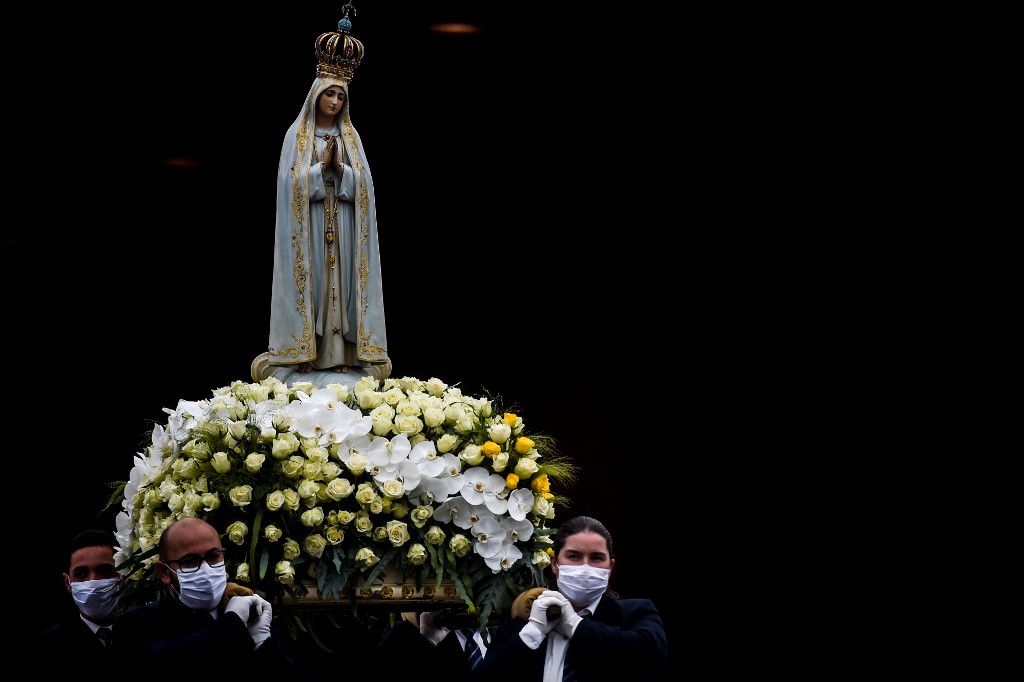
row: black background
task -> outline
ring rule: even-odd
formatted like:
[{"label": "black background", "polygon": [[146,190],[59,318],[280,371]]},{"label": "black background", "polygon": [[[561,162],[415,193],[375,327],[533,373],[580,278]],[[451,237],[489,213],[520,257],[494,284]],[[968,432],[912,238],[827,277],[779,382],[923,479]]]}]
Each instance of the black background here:
[{"label": "black background", "polygon": [[[617,562],[612,584],[623,596],[652,597],[663,611],[674,653],[683,649],[682,619],[691,595],[708,596],[687,579],[695,558],[714,565],[702,540],[731,506],[713,493],[721,483],[694,475],[729,448],[719,413],[736,399],[727,348],[738,342],[724,330],[735,310],[712,308],[732,281],[709,265],[719,260],[706,235],[732,234],[724,207],[704,192],[722,171],[716,164],[692,172],[697,146],[714,145],[719,132],[689,118],[700,65],[680,66],[687,39],[643,13],[598,16],[590,6],[512,7],[486,2],[364,3],[358,3],[352,33],[366,45],[366,56],[350,87],[351,117],[363,140],[375,185],[392,376],[437,377],[470,393],[498,395],[524,419],[529,431],[550,434],[579,467],[580,477],[555,520],[583,513],[601,518],[613,533]],[[103,15],[86,8],[25,30],[47,48],[43,64],[14,76],[26,94],[8,114],[25,123],[15,135],[16,181],[9,184],[9,209],[24,216],[7,224],[2,251],[12,388],[5,398],[9,429],[22,422],[38,428],[17,450],[32,461],[45,492],[30,494],[46,541],[35,545],[41,581],[32,626],[46,624],[70,604],[59,581],[66,540],[87,525],[113,525],[113,511],[102,512],[112,482],[125,479],[153,427],[180,398],[200,399],[236,379],[249,380],[250,362],[267,346],[277,164],[283,138],[315,77],[314,38],[336,27],[338,7],[301,5],[264,14],[247,3],[185,3],[158,10]],[[481,33],[440,36],[427,28],[441,21],[476,21]]]}]

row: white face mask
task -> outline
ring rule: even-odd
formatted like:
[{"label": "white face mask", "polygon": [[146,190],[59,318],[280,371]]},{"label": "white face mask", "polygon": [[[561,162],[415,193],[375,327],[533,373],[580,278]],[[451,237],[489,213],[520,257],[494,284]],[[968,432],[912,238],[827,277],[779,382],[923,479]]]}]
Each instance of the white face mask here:
[{"label": "white face mask", "polygon": [[217,607],[220,603],[228,582],[226,570],[224,565],[214,568],[204,561],[196,571],[189,573],[176,572],[179,586],[178,590],[180,602],[193,609],[209,611]]},{"label": "white face mask", "polygon": [[564,565],[558,564],[557,587],[576,609],[584,608],[593,602],[607,590],[611,570],[583,565]]},{"label": "white face mask", "polygon": [[112,613],[116,606],[120,595],[120,578],[109,578],[70,583],[72,598],[82,613],[90,619],[95,621],[104,619]]}]

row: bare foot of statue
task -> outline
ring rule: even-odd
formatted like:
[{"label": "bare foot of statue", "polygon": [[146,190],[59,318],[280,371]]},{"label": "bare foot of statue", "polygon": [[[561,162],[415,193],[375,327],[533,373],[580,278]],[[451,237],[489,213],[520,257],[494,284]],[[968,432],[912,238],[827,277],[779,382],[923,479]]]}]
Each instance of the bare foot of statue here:
[{"label": "bare foot of statue", "polygon": [[303,374],[308,373],[313,369],[311,363],[301,363],[297,369],[298,372]]},{"label": "bare foot of statue", "polygon": [[348,373],[348,367],[344,365],[339,365],[333,368],[334,372],[339,373]]}]

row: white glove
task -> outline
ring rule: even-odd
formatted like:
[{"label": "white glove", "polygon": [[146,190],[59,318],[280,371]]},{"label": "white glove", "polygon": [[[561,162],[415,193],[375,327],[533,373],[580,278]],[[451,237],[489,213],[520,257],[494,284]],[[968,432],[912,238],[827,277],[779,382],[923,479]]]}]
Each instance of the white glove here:
[{"label": "white glove", "polygon": [[555,625],[555,630],[563,635],[567,638],[571,639],[576,628],[583,619],[575,611],[571,603],[566,599],[562,605],[561,617]]},{"label": "white glove", "polygon": [[440,612],[422,612],[419,618],[419,631],[423,636],[436,646],[443,640],[450,630],[449,628],[437,625],[436,619]]},{"label": "white glove", "polygon": [[538,597],[533,602],[528,623],[520,630],[520,638],[532,649],[536,649],[554,627],[557,621],[548,621],[547,609],[551,606],[557,605],[561,606],[568,602],[560,592],[547,590]]},{"label": "white glove", "polygon": [[257,595],[250,598],[254,599],[254,610],[257,615],[252,622],[248,624],[248,632],[254,641],[256,649],[271,636],[272,606],[270,602]]},{"label": "white glove", "polygon": [[252,596],[236,596],[229,599],[225,610],[225,614],[230,613],[235,613],[242,620],[243,624],[248,624],[255,601],[261,598],[254,595]]}]

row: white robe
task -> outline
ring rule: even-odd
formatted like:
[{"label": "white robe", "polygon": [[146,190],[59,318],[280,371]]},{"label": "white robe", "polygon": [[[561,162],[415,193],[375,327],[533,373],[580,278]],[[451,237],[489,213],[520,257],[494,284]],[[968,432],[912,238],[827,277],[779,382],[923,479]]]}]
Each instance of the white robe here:
[{"label": "white robe", "polygon": [[[349,91],[343,80],[320,76],[314,81],[303,107],[285,137],[279,166],[269,352],[272,365],[285,365],[309,362],[319,369],[340,365],[365,366],[388,362],[388,357],[372,179],[359,136],[350,120],[348,96],[335,129],[315,128],[316,97],[331,85]],[[325,174],[320,161],[327,144],[324,135],[337,135],[344,165],[340,174],[329,168]],[[334,221],[335,262],[329,260],[331,249],[325,238],[325,205]],[[327,197],[328,188],[333,188],[333,197]]]}]

